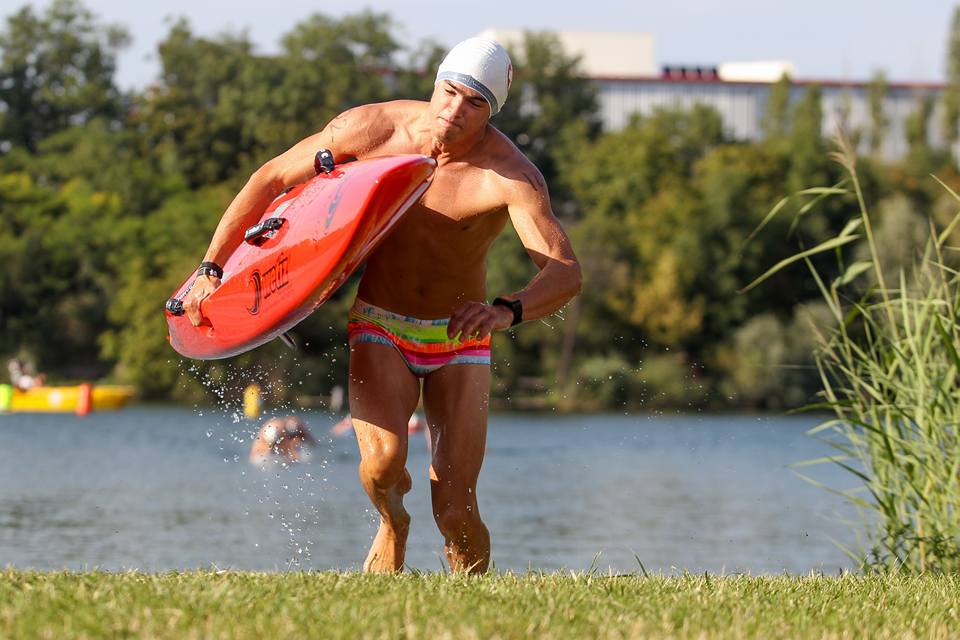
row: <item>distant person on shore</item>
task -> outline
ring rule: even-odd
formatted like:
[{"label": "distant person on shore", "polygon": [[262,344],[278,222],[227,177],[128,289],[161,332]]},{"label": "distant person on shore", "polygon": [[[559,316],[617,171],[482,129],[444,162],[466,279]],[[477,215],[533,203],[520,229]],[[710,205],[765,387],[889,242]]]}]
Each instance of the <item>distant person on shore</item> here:
[{"label": "distant person on shore", "polygon": [[265,421],[251,447],[249,459],[253,464],[261,464],[272,459],[291,462],[305,461],[308,452],[304,450],[308,446],[316,446],[317,442],[308,431],[304,422],[295,416],[288,416],[283,418],[277,417]]},{"label": "distant person on shore", "polygon": [[44,386],[46,379],[45,375],[36,373],[31,363],[22,360],[17,357],[8,361],[8,371],[12,385],[19,390],[24,391],[35,387]]}]

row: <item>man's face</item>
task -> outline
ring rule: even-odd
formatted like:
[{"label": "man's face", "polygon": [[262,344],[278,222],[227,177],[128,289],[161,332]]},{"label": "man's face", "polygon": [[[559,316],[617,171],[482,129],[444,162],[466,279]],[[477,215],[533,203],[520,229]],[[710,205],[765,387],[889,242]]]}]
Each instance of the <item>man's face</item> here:
[{"label": "man's face", "polygon": [[434,137],[442,142],[450,143],[479,132],[485,127],[490,115],[490,107],[486,100],[477,92],[462,85],[445,80],[436,85],[431,100],[432,130]]}]

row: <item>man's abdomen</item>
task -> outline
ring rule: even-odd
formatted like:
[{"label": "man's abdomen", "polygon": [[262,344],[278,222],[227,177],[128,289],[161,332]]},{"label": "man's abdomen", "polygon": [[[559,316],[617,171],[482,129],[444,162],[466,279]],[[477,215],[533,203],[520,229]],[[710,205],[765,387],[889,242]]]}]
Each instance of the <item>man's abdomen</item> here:
[{"label": "man's abdomen", "polygon": [[357,296],[370,303],[393,312],[425,319],[447,318],[464,302],[486,300],[484,262],[458,262],[445,256],[427,255],[413,247],[408,251],[398,251],[396,247],[383,245],[368,259]]}]

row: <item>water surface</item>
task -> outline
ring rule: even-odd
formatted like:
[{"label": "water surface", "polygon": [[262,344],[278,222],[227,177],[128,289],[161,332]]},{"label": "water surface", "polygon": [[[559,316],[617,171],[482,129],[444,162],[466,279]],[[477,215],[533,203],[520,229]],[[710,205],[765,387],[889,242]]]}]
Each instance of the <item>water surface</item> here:
[{"label": "water surface", "polygon": [[[249,444],[258,426],[223,413],[164,407],[139,407],[88,416],[0,415],[0,566],[42,569],[162,570],[212,567],[253,570],[359,569],[378,522],[357,479],[358,454],[353,436],[331,439],[324,433],[339,418],[322,412],[302,413],[321,443],[310,463],[259,469],[246,461]],[[581,570],[594,566],[619,572],[635,572],[640,558],[647,570],[776,573],[834,572],[851,564],[830,537],[849,544],[854,535],[839,519],[851,515],[837,498],[800,480],[786,465],[828,454],[826,447],[803,434],[814,423],[809,417],[576,415],[559,417],[503,414],[491,416],[487,452],[478,490],[481,512],[491,532],[494,564],[500,569]],[[441,568],[442,541],[430,513],[427,446],[423,435],[413,435],[408,463],[414,487],[406,502],[413,518],[407,561],[410,567],[433,571]],[[819,467],[813,473],[831,486],[848,487],[851,481],[834,468]]]}]

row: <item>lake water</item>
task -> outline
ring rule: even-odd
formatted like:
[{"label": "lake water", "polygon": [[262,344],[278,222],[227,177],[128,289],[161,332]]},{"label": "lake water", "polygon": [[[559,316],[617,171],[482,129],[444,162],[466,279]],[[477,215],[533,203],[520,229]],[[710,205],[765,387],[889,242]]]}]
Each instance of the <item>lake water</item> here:
[{"label": "lake water", "polygon": [[[164,407],[137,407],[89,416],[0,415],[0,567],[48,569],[162,570],[211,567],[253,570],[360,568],[378,521],[357,479],[358,453],[353,435],[331,440],[324,433],[339,417],[320,412],[302,414],[320,441],[310,463],[260,469],[247,462],[247,451],[258,426],[221,412]],[[808,417],[588,415],[567,416],[491,415],[486,458],[478,489],[481,512],[490,530],[494,565],[503,570],[610,569],[617,572],[638,572],[637,556],[649,571],[782,573],[833,572],[852,564],[830,538],[850,544],[855,532],[840,519],[852,516],[840,499],[799,479],[786,465],[830,453],[825,446],[803,434],[816,421]],[[412,436],[408,465],[414,482],[406,503],[413,519],[407,558],[408,566],[432,572],[441,568],[442,541],[430,514],[427,446],[422,434]],[[850,486],[849,477],[823,464],[810,472],[835,488]]]}]

